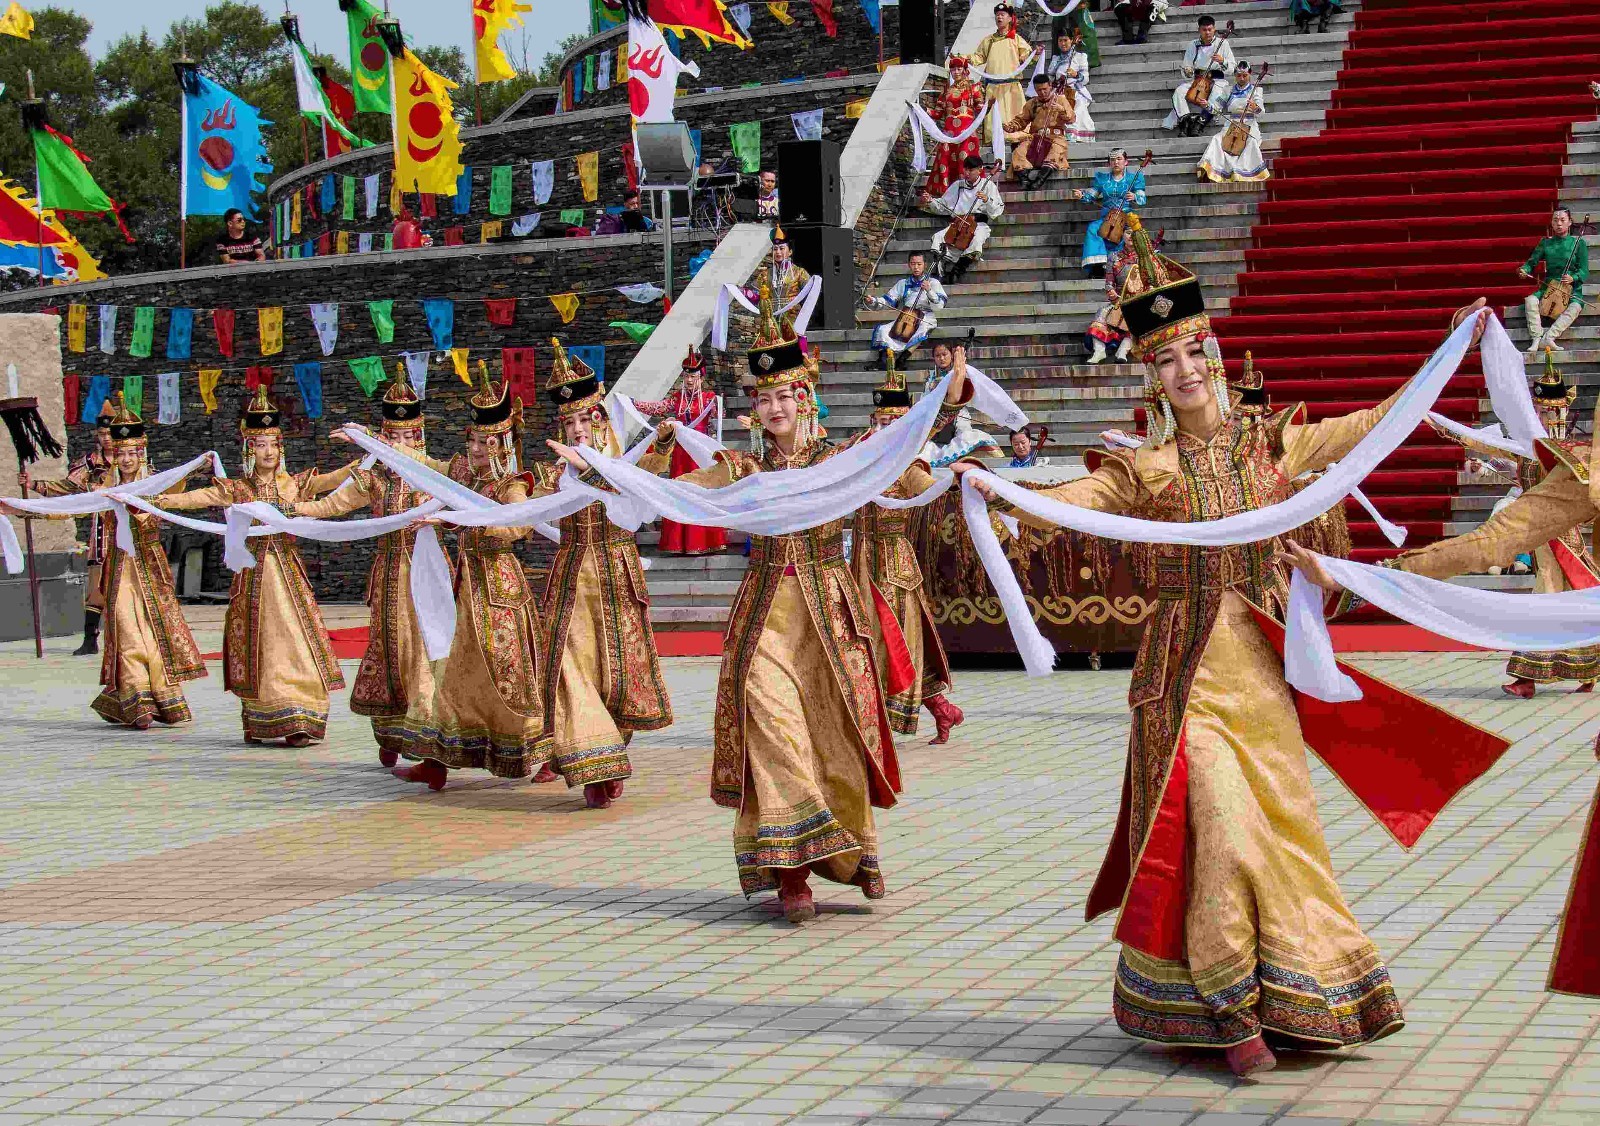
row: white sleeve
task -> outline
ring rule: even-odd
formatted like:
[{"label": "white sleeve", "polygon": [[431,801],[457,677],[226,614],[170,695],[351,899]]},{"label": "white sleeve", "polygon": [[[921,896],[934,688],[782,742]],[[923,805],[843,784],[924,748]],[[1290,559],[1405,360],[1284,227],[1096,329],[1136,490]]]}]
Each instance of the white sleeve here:
[{"label": "white sleeve", "polygon": [[1224,68],[1226,73],[1231,75],[1235,69],[1236,63],[1230,42],[1225,40],[1222,44],[1221,50],[1216,57],[1216,64]]},{"label": "white sleeve", "polygon": [[928,289],[929,303],[935,308],[943,309],[948,298],[940,282],[931,278],[926,284]]},{"label": "white sleeve", "polygon": [[987,214],[991,220],[998,219],[1004,212],[1004,202],[1000,192],[993,180],[986,181],[985,194],[987,198]]}]

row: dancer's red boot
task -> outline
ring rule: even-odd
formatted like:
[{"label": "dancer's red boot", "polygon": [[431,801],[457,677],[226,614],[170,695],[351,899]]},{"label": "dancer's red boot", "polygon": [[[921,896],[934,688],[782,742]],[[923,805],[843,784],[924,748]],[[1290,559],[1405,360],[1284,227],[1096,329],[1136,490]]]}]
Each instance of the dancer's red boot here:
[{"label": "dancer's red boot", "polygon": [[584,795],[586,804],[589,808],[596,809],[608,808],[613,802],[608,790],[610,783],[589,783],[584,785]]},{"label": "dancer's red boot", "polygon": [[924,703],[934,718],[936,725],[936,737],[930,741],[930,745],[946,744],[953,728],[964,722],[964,712],[958,707],[950,702],[946,696],[941,693],[925,698]]},{"label": "dancer's red boot", "polygon": [[428,785],[430,790],[439,791],[445,786],[448,773],[447,768],[436,760],[428,759],[419,762],[393,768],[391,772],[394,776],[404,781]]},{"label": "dancer's red boot", "polygon": [[1595,681],[1582,682],[1574,689],[1574,693],[1581,694],[1593,693],[1595,686]]},{"label": "dancer's red boot", "polygon": [[807,867],[790,869],[779,869],[779,903],[789,923],[799,924],[814,919],[816,915],[814,899],[807,883],[809,872]]},{"label": "dancer's red boot", "polygon": [[551,768],[548,762],[541,764],[538,770],[532,778],[532,782],[536,784],[544,784],[556,781],[560,777]]},{"label": "dancer's red boot", "polygon": [[616,779],[604,783],[607,797],[613,802],[622,796],[624,787],[624,780],[620,779]]},{"label": "dancer's red boot", "polygon": [[1241,1078],[1272,1070],[1276,1065],[1276,1057],[1267,1046],[1262,1036],[1259,1034],[1249,1040],[1226,1048],[1225,1053],[1228,1064],[1233,1073]]},{"label": "dancer's red boot", "polygon": [[380,764],[386,768],[392,768],[399,762],[399,755],[397,751],[388,749],[380,748],[378,754]]},{"label": "dancer's red boot", "polygon": [[1520,677],[1514,679],[1511,683],[1502,685],[1502,690],[1508,695],[1523,699],[1534,699],[1536,688],[1534,681]]}]

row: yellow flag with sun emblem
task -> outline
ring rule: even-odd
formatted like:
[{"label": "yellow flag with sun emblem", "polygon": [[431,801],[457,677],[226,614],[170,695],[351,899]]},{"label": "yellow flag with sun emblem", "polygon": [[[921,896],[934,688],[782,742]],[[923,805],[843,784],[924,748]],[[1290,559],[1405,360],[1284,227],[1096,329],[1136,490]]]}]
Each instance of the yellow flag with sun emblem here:
[{"label": "yellow flag with sun emblem", "polygon": [[517,73],[498,42],[501,34],[514,27],[523,26],[522,12],[532,11],[531,5],[518,3],[514,0],[473,0],[473,13],[475,40],[476,81],[481,84],[509,80],[517,77]]},{"label": "yellow flag with sun emblem", "polygon": [[402,191],[454,196],[461,170],[462,145],[449,91],[457,87],[455,83],[431,70],[409,50],[393,58],[395,109],[395,182]]}]

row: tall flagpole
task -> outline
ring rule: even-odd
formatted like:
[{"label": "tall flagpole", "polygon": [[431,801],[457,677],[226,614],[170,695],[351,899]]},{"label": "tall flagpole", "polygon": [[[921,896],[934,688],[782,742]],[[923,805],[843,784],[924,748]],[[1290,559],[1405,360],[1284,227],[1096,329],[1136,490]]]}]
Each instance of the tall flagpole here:
[{"label": "tall flagpole", "polygon": [[[46,284],[44,254],[44,228],[43,214],[44,206],[42,192],[42,177],[37,158],[37,145],[35,145],[36,165],[36,205],[38,264],[38,285],[43,288]],[[33,73],[30,67],[26,72],[28,96],[25,106],[37,106],[41,104],[35,94]]]},{"label": "tall flagpole", "polygon": [[[390,118],[394,171],[392,175],[393,195],[403,195],[400,179],[400,153],[398,123],[398,88],[395,75],[394,58],[397,48],[402,51],[404,47],[399,21],[393,18],[389,11],[388,0],[384,0],[384,17],[378,21],[378,31],[385,48],[390,91]],[[399,216],[395,213],[394,217],[397,221]]]},{"label": "tall flagpole", "polygon": [[[310,164],[308,132],[304,112],[297,112],[300,122],[300,129],[302,140],[303,160],[306,165]],[[289,38],[289,31],[290,21],[295,21],[294,25],[296,29],[295,37],[298,38],[297,20],[290,9],[290,0],[284,0],[285,13],[284,20],[286,38]],[[297,82],[297,111],[299,102],[298,93],[298,79]],[[295,44],[291,42],[291,50],[296,49]]]},{"label": "tall flagpole", "polygon": [[194,65],[187,55],[186,42],[180,31],[180,58],[173,65],[180,89],[181,148],[180,153],[180,269],[186,269],[187,223],[187,190],[189,179],[189,142],[191,125],[188,112],[188,90]]},{"label": "tall flagpole", "polygon": [[472,61],[474,82],[474,103],[475,125],[482,126],[480,91],[481,87],[481,78],[478,62],[478,41],[476,25],[476,9],[473,0],[468,0],[469,8],[469,23],[472,31],[471,40]]}]

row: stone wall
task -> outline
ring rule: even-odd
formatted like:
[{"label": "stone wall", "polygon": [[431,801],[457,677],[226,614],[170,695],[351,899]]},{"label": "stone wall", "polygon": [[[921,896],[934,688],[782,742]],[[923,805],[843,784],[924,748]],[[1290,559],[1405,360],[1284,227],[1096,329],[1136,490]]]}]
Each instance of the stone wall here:
[{"label": "stone wall", "polygon": [[[290,468],[331,467],[348,459],[350,447],[328,441],[329,430],[348,419],[376,426],[381,385],[369,400],[347,365],[351,358],[380,355],[392,379],[400,352],[432,350],[433,342],[418,299],[445,296],[454,300],[454,345],[468,348],[472,373],[481,357],[498,377],[501,348],[534,346],[540,385],[548,371],[552,335],[569,344],[605,344],[607,374],[620,374],[637,349],[610,321],[657,322],[662,305],[635,305],[613,289],[619,283],[662,280],[660,236],[627,236],[479,248],[444,248],[300,262],[176,271],[0,295],[0,311],[20,312],[79,303],[87,305],[88,351],[62,354],[65,371],[81,376],[110,375],[114,391],[126,376],[143,375],[144,417],[156,420],[158,373],[180,372],[180,422],[151,427],[151,454],[157,467],[178,464],[209,448],[237,465],[237,422],[246,399],[247,367],[270,366],[274,398],[289,416]],[[447,355],[435,355],[427,384],[432,452],[441,457],[460,449],[469,390],[454,374]],[[366,544],[320,545],[302,545],[319,597],[337,601],[361,598],[370,551]],[[166,334],[173,306],[196,310],[192,354],[189,360],[165,359]],[[293,372],[295,363],[321,362],[323,417],[307,419]],[[340,302],[339,337],[331,354],[324,357],[307,308],[307,301]],[[261,357],[255,309],[280,304],[284,307],[284,345],[280,354]],[[130,332],[137,306],[156,306],[155,344],[149,359],[129,355]],[[525,451],[540,458],[552,421],[541,397],[529,406]],[[378,344],[366,302],[393,298],[395,333],[391,344]],[[212,330],[212,309],[235,310],[235,355],[222,357]],[[489,325],[483,299],[519,296],[514,325],[504,328]],[[97,350],[100,303],[117,305],[115,351],[108,355]],[[573,322],[563,325],[547,294],[578,291],[583,301]],[[198,370],[223,368],[216,392],[217,410],[207,415],[199,389]],[[206,590],[226,589],[227,576],[220,569],[220,543],[208,542]],[[709,242],[676,242],[677,289],[687,282],[687,259]],[[65,428],[73,457],[87,448],[93,427],[76,422]],[[59,399],[49,423],[62,430]]]},{"label": "stone wall", "polygon": [[[441,246],[449,229],[460,226],[465,243],[478,244],[484,222],[504,221],[509,232],[511,218],[538,211],[543,215],[537,233],[548,235],[558,229],[561,209],[583,208],[590,226],[599,207],[618,204],[627,181],[622,156],[631,136],[629,116],[625,108],[591,110],[464,129],[464,163],[472,169],[472,190],[466,214],[456,214],[453,197],[434,197],[436,216],[419,218],[423,229]],[[679,97],[680,116],[701,132],[702,155],[715,162],[731,152],[729,125],[754,119],[762,122],[762,163],[769,168],[775,163],[777,144],[795,137],[788,114],[822,108],[824,137],[843,145],[855,123],[845,116],[846,105],[869,97],[878,77],[875,70],[865,75],[755,90],[739,90]],[[361,233],[372,234],[377,247],[393,224],[388,202],[393,166],[390,146],[362,150],[308,166],[273,183],[268,196],[274,205],[297,191],[301,197],[301,232],[287,236],[294,243],[325,238],[329,250],[337,250],[339,232],[345,232],[351,250],[357,249]],[[496,165],[512,166],[512,203],[509,216],[491,215],[488,207],[491,170]],[[599,152],[598,200],[585,202],[576,166],[577,154]],[[532,162],[555,160],[554,189],[545,204],[534,204]],[[364,178],[371,173],[380,176],[376,215],[366,218]],[[344,190],[355,193],[354,219],[342,219]],[[323,181],[332,177],[334,207],[322,207]],[[415,214],[424,209],[415,194],[404,199]]]}]

